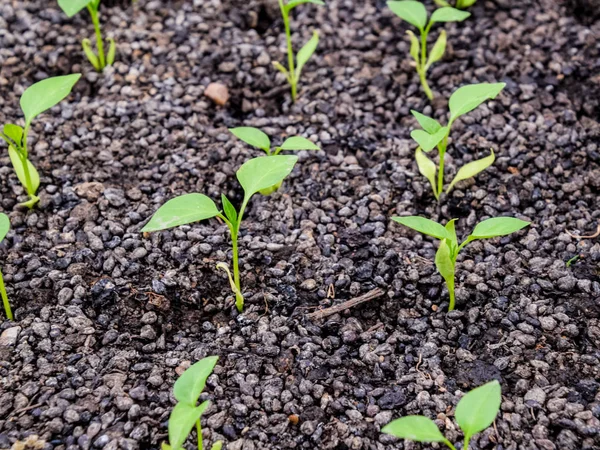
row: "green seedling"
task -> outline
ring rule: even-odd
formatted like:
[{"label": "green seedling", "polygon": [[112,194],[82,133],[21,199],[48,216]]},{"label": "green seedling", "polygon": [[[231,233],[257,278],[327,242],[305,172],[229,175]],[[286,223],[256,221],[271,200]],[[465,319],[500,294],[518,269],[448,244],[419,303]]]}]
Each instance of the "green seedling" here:
[{"label": "green seedling", "polygon": [[[289,151],[312,150],[320,150],[320,148],[309,140],[303,137],[297,136],[287,138],[280,147],[271,148],[271,142],[268,136],[259,129],[251,127],[239,127],[228,130],[238,138],[248,144],[254,147],[262,150],[269,156],[276,156],[283,150]],[[279,189],[282,182],[280,182],[275,185],[267,189],[259,191],[263,195],[269,195]]]},{"label": "green seedling", "polygon": [[[203,450],[202,430],[200,420],[201,416],[211,403],[207,400],[198,405],[199,399],[206,384],[206,380],[212,372],[218,360],[218,356],[211,356],[201,360],[191,366],[179,377],[174,386],[174,395],[177,402],[169,417],[168,428],[169,444],[162,442],[162,450],[183,450],[183,446],[195,425],[197,433],[197,450]],[[222,446],[221,440],[212,445],[211,450],[220,450]]]},{"label": "green seedling", "polygon": [[417,28],[420,34],[420,41],[411,30],[407,31],[411,41],[410,54],[416,62],[416,67],[424,92],[430,100],[433,100],[433,94],[427,81],[427,72],[432,64],[440,60],[443,56],[445,52],[447,40],[446,30],[442,30],[429,55],[427,49],[427,42],[428,36],[433,24],[443,22],[461,22],[471,15],[470,13],[448,6],[436,10],[432,14],[428,22],[428,14],[425,6],[420,1],[406,0],[400,1],[388,1],[387,4],[392,11],[399,17]]},{"label": "green seedling", "polygon": [[[456,0],[455,7],[458,9],[464,9],[468,8],[473,5],[478,1],[476,0]],[[446,7],[451,6],[451,4],[445,0],[434,0],[435,4],[439,7]]]},{"label": "green seedling", "polygon": [[[501,401],[501,386],[495,379],[471,391],[462,397],[456,408],[455,415],[456,420],[464,435],[462,450],[468,450],[470,440],[474,435],[487,429],[494,421],[500,409]],[[442,443],[452,450],[456,450],[455,446],[441,433],[434,421],[424,416],[413,415],[396,419],[384,427],[381,431],[399,438],[425,443],[435,442]]]},{"label": "green seedling", "polygon": [[472,241],[509,235],[526,227],[531,223],[516,218],[506,217],[493,218],[485,220],[476,225],[473,232],[459,245],[455,229],[455,223],[457,219],[453,219],[445,226],[431,220],[417,216],[406,216],[404,217],[392,217],[393,220],[416,231],[440,240],[440,244],[435,257],[436,268],[445,281],[449,294],[449,312],[455,308],[455,268],[458,255],[461,250]]},{"label": "green seedling", "polygon": [[[2,300],[6,316],[9,320],[13,320],[13,316],[8,298],[6,291],[2,272],[0,271],[0,293]],[[10,229],[10,221],[7,215],[3,213],[0,213],[0,242],[3,241],[7,234]]]},{"label": "green seedling", "polygon": [[239,212],[223,193],[221,197],[224,214],[217,207],[213,200],[203,194],[195,193],[183,195],[170,200],[160,207],[141,231],[146,232],[158,231],[215,217],[219,218],[225,222],[230,231],[232,242],[233,278],[227,265],[223,263],[218,263],[217,268],[226,271],[232,291],[235,295],[237,308],[241,313],[244,303],[244,298],[241,289],[238,256],[238,237],[243,215],[250,199],[254,194],[278,184],[290,174],[298,158],[294,155],[278,155],[276,156],[266,156],[254,158],[244,163],[236,173],[237,178],[244,191],[244,196]]},{"label": "green seedling", "polygon": [[99,17],[99,12],[100,0],[58,0],[58,4],[65,14],[70,18],[77,14],[82,10],[87,7],[89,12],[95,29],[97,53],[92,50],[91,43],[87,38],[82,40],[82,47],[86,56],[97,72],[102,72],[105,67],[112,65],[115,59],[116,49],[116,45],[113,38],[108,38],[109,48],[105,55],[104,42],[101,31]]},{"label": "green seedling", "polygon": [[320,5],[326,5],[322,0],[292,0],[285,4],[283,0],[278,0],[284,24],[286,37],[288,60],[288,66],[287,70],[282,64],[275,62],[273,63],[275,67],[284,74],[291,88],[292,101],[296,102],[297,94],[297,88],[300,76],[303,68],[315,51],[319,41],[319,34],[315,30],[310,40],[300,49],[295,58],[294,57],[290,27],[290,21],[289,14],[294,8],[302,4],[309,3]]},{"label": "green seedling", "polygon": [[[438,201],[443,190],[444,178],[444,159],[448,144],[448,140],[452,125],[459,117],[473,110],[487,100],[495,98],[505,86],[505,83],[480,83],[461,87],[454,92],[449,101],[450,116],[448,125],[442,127],[438,121],[413,110],[411,112],[423,129],[412,130],[411,137],[419,146],[414,154],[420,173],[429,180],[435,197]],[[459,170],[446,190],[446,194],[460,181],[473,177],[492,165],[495,160],[493,149],[491,155],[467,164]],[[439,155],[439,167],[436,180],[436,164],[426,156],[424,152],[429,152],[437,147]]]},{"label": "green seedling", "polygon": [[42,113],[51,108],[68,96],[75,84],[80,78],[80,74],[68,75],[48,78],[34,84],[24,91],[20,99],[20,105],[25,117],[25,128],[12,124],[5,124],[0,136],[8,145],[9,156],[18,178],[29,196],[29,200],[21,205],[31,208],[40,200],[36,195],[40,182],[39,174],[29,159],[28,142],[28,133],[33,119]]}]

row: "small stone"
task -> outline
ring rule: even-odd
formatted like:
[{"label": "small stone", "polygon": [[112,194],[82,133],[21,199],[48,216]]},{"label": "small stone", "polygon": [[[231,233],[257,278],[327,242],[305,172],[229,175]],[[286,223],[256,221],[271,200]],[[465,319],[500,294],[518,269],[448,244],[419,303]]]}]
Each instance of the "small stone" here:
[{"label": "small stone", "polygon": [[18,336],[21,330],[21,327],[17,326],[15,327],[11,327],[4,330],[0,336],[0,347],[8,347],[13,346],[16,344]]},{"label": "small stone", "polygon": [[229,94],[227,86],[223,84],[217,82],[213,82],[208,85],[204,92],[204,95],[214,101],[218,106],[224,106],[227,102],[229,98]]}]

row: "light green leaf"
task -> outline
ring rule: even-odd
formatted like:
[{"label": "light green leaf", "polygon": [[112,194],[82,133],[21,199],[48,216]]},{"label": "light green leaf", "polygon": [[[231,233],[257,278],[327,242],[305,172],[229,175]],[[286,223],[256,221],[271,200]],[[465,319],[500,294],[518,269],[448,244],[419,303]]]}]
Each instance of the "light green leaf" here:
[{"label": "light green leaf", "polygon": [[434,134],[439,131],[442,127],[440,123],[436,120],[420,113],[414,110],[411,110],[412,115],[413,115],[421,126],[426,132],[430,134]]},{"label": "light green leaf", "polygon": [[265,133],[258,129],[253,127],[236,127],[228,130],[235,136],[246,143],[254,147],[264,150],[269,155],[271,144],[270,139]]},{"label": "light green leaf", "polygon": [[10,229],[10,222],[9,218],[6,214],[2,213],[0,213],[0,242],[3,241],[7,234]]},{"label": "light green leaf", "polygon": [[415,158],[419,171],[423,176],[427,178],[430,183],[435,197],[438,198],[439,194],[437,193],[436,180],[436,167],[435,163],[428,158],[422,151],[419,146],[415,152]]},{"label": "light green leaf", "polygon": [[20,105],[25,117],[27,128],[33,119],[40,114],[54,106],[68,96],[74,86],[81,76],[81,74],[72,74],[70,75],[48,78],[34,84],[25,90],[20,100]]},{"label": "light green leaf", "polygon": [[411,132],[411,136],[417,143],[423,151],[428,152],[435,148],[448,134],[448,127],[442,127],[435,134],[430,134],[423,130],[414,130]]},{"label": "light green leaf", "polygon": [[460,22],[468,18],[471,14],[465,11],[450,7],[443,7],[434,11],[431,17],[430,21],[431,23],[440,22]]},{"label": "light green leaf", "polygon": [[116,52],[116,44],[113,38],[108,38],[109,45],[109,49],[107,55],[106,62],[107,60],[107,65],[110,66],[114,63]]},{"label": "light green leaf", "polygon": [[411,42],[410,53],[410,54],[413,58],[417,64],[417,68],[420,64],[420,44],[419,40],[411,30],[407,30],[406,32],[409,36]]},{"label": "light green leaf", "polygon": [[72,17],[88,5],[93,0],[58,0],[58,4],[63,11],[68,17]]},{"label": "light green leaf", "polygon": [[527,227],[531,223],[512,217],[499,217],[485,220],[476,225],[476,226],[469,238],[470,240],[491,238],[495,237],[508,235]]},{"label": "light green leaf", "polygon": [[171,450],[171,446],[164,442],[161,445],[161,450]]},{"label": "light green leaf", "polygon": [[449,102],[450,114],[451,112],[450,122],[452,122],[460,116],[465,114],[475,109],[485,101],[490,99],[494,99],[506,85],[505,83],[483,83],[464,86],[455,91],[451,96]]},{"label": "light green leaf", "polygon": [[444,442],[446,439],[439,430],[434,421],[424,416],[413,415],[400,418],[393,421],[381,429],[381,432],[392,435],[399,438],[407,439],[418,442]]},{"label": "light green leaf", "polygon": [[22,140],[24,131],[22,127],[14,124],[6,124],[3,128],[3,134],[7,137],[20,147],[22,144]]},{"label": "light green leaf", "polygon": [[211,450],[221,450],[223,445],[222,441],[216,441],[211,448]]},{"label": "light green leaf", "polygon": [[293,169],[298,157],[294,155],[279,155],[275,156],[267,156],[250,159],[241,166],[236,175],[245,192],[245,199],[246,201],[257,192],[261,190],[266,189],[278,183],[287,177]]},{"label": "light green leaf", "polygon": [[288,70],[282,65],[278,62],[274,62],[272,63],[274,67],[285,75],[289,83],[290,81],[290,76]]},{"label": "light green leaf", "polygon": [[450,286],[454,287],[455,263],[452,257],[450,246],[448,243],[448,239],[443,239],[440,243],[440,247],[439,247],[435,257],[435,262],[437,270],[444,279],[450,291]]},{"label": "light green leaf", "polygon": [[168,428],[169,442],[171,447],[176,450],[180,449],[185,442],[196,422],[209,405],[209,401],[205,401],[199,406],[193,406],[183,403],[177,403],[171,412],[168,423]]},{"label": "light green leaf", "polygon": [[455,417],[465,436],[470,437],[488,428],[493,422],[497,415],[500,408],[501,400],[501,387],[496,379],[467,393],[458,403],[455,413]]},{"label": "light green leaf", "polygon": [[425,7],[420,1],[406,0],[402,0],[400,1],[388,1],[387,4],[390,9],[398,16],[402,19],[408,22],[422,31],[427,23],[427,12]]},{"label": "light green leaf", "polygon": [[455,256],[455,251],[458,245],[458,241],[455,229],[455,223],[458,219],[452,219],[446,224],[445,228],[447,231],[448,239],[452,245],[450,246],[451,254],[451,259],[455,260],[456,254]]},{"label": "light green leaf", "polygon": [[426,71],[434,63],[441,59],[443,56],[446,48],[447,38],[445,30],[442,30],[435,44],[430,53],[425,69]]},{"label": "light green leaf", "polygon": [[309,3],[310,3],[323,6],[326,4],[321,0],[292,0],[284,6],[289,11],[298,6],[302,4]]},{"label": "light green leaf", "polygon": [[297,151],[300,150],[320,150],[320,148],[311,141],[303,137],[297,136],[287,138],[281,146],[280,149],[283,150]]},{"label": "light green leaf", "polygon": [[223,208],[225,215],[229,220],[232,224],[237,224],[237,212],[234,206],[233,205],[225,195],[226,194],[222,194],[221,197]]},{"label": "light green leaf", "polygon": [[207,219],[218,215],[219,211],[212,199],[203,194],[195,193],[185,194],[170,200],[160,207],[147,224],[142,228],[141,232],[149,232],[162,230]]},{"label": "light green leaf", "polygon": [[178,402],[180,402],[195,407],[201,394],[204,389],[207,379],[212,372],[218,360],[218,356],[210,356],[200,360],[188,368],[184,372],[177,380],[174,385],[174,395]]},{"label": "light green leaf", "polygon": [[440,239],[444,239],[448,237],[447,230],[440,224],[429,219],[417,216],[405,216],[403,217],[392,217],[393,220],[418,232]]},{"label": "light green leaf", "polygon": [[468,8],[469,7],[475,4],[477,0],[457,0],[457,8],[462,9]]},{"label": "light green leaf", "polygon": [[85,54],[88,60],[92,65],[96,71],[101,71],[102,69],[99,59],[92,49],[90,40],[86,38],[82,40],[82,47]]},{"label": "light green leaf", "polygon": [[[11,145],[9,148],[9,156],[14,169],[17,176],[19,180],[23,187],[27,190],[27,183],[24,169],[23,164],[18,151]],[[27,158],[27,163],[29,171],[30,179],[32,186],[33,194],[37,193],[40,183],[40,178],[37,170],[31,162]]]},{"label": "light green leaf", "polygon": [[434,0],[434,3],[439,7],[443,7],[450,6],[450,5],[447,1],[443,0]]},{"label": "light green leaf", "polygon": [[495,160],[495,156],[493,150],[491,150],[491,155],[488,156],[481,159],[470,162],[461,167],[448,187],[446,193],[450,191],[456,183],[470,178],[480,173],[493,164]]},{"label": "light green leaf", "polygon": [[295,75],[297,81],[298,81],[303,68],[306,63],[310,58],[315,51],[318,45],[319,39],[319,35],[317,31],[314,31],[312,36],[310,40],[300,49],[296,56],[297,65]]}]

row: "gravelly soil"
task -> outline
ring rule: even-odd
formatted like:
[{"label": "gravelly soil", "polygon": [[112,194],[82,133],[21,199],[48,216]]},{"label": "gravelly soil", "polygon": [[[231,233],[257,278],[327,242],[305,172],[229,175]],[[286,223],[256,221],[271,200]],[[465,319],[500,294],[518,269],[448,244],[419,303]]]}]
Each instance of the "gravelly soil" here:
[{"label": "gravelly soil", "polygon": [[[318,55],[305,69],[301,98],[292,106],[283,78],[271,68],[271,61],[284,59],[282,25],[271,3],[205,1],[173,2],[143,1],[132,7],[123,2],[103,12],[104,29],[118,40],[118,62],[101,76],[91,72],[80,51],[79,39],[93,32],[86,16],[67,20],[52,1],[1,2],[0,7],[0,120],[19,122],[18,96],[26,86],[44,77],[84,71],[72,97],[39,119],[32,130],[32,158],[42,173],[41,205],[28,213],[15,207],[24,195],[4,153],[0,174],[1,206],[10,216],[14,228],[2,246],[3,269],[17,320],[3,323],[0,350],[0,449],[36,434],[42,449],[156,449],[165,438],[173,380],[191,363],[212,353],[222,357],[206,388],[213,404],[204,417],[205,441],[224,439],[228,449],[429,449],[379,434],[380,427],[398,415],[423,414],[436,419],[450,440],[462,440],[451,418],[461,394],[495,377],[503,384],[502,410],[494,426],[473,440],[471,449],[600,450],[600,242],[593,236],[599,222],[600,166],[600,23],[581,11],[582,2],[481,0],[465,23],[447,26],[450,47],[445,59],[431,70],[430,81],[438,96],[432,107],[424,99],[409,60],[404,24],[380,3],[330,1],[327,8],[300,6],[291,26],[304,41],[316,27],[322,31]],[[252,200],[242,232],[241,251],[247,308],[241,316],[235,312],[225,279],[214,271],[216,262],[230,260],[227,228],[215,220],[144,237],[138,231],[157,206],[177,194],[196,191],[217,198],[222,191],[239,204],[242,193],[233,175],[242,162],[257,153],[234,139],[226,128],[243,124],[261,127],[279,142],[287,135],[301,134],[319,143],[324,151],[300,154],[300,162],[280,193]],[[449,94],[464,83],[506,81],[504,93],[456,123],[452,134],[450,170],[495,149],[496,164],[475,180],[464,182],[438,207],[413,161],[411,108],[443,119]],[[481,219],[508,214],[533,221],[532,227],[509,237],[470,244],[459,259],[457,311],[446,313],[447,294],[432,262],[436,244],[390,222],[392,214],[419,214],[444,222],[456,216],[463,236]],[[378,286],[386,296],[316,324],[306,319],[306,313],[355,297]],[[232,100],[221,109],[201,94],[213,80],[228,85]],[[566,260],[582,255],[567,268]]]}]

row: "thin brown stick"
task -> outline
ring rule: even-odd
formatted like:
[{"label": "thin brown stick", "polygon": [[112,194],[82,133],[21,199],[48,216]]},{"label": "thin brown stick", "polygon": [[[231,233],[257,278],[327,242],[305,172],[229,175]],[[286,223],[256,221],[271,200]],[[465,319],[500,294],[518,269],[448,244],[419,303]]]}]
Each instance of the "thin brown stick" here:
[{"label": "thin brown stick", "polygon": [[312,320],[317,319],[321,319],[346,310],[366,302],[374,299],[380,297],[386,293],[381,288],[377,288],[366,293],[361,296],[349,300],[337,305],[314,312],[307,315],[308,318]]},{"label": "thin brown stick", "polygon": [[573,238],[578,239],[592,239],[597,237],[600,236],[600,224],[598,224],[597,229],[597,230],[594,234],[585,236],[586,235],[577,235],[573,234],[567,230],[565,230],[567,234]]}]

